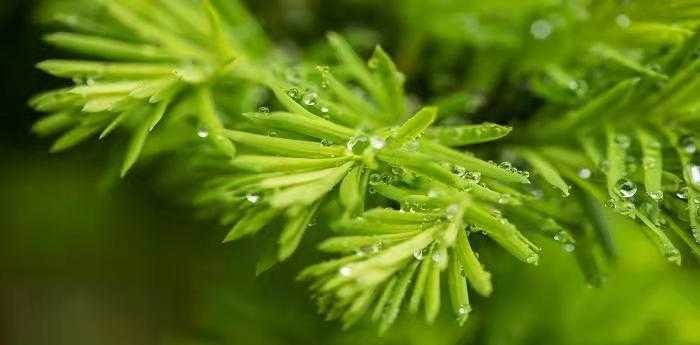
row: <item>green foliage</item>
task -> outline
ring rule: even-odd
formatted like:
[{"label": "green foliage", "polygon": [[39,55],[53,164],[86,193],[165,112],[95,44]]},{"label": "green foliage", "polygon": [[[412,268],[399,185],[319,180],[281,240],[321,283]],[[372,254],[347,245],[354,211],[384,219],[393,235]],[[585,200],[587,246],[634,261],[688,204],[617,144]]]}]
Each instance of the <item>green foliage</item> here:
[{"label": "green foliage", "polygon": [[[115,132],[129,136],[121,169],[122,177],[142,157],[175,156],[176,167],[167,174],[184,176],[186,186],[197,186],[190,197],[194,205],[231,228],[224,242],[256,235],[268,238],[268,248],[258,261],[258,274],[289,258],[302,243],[305,233],[319,222],[325,239],[316,246],[332,258],[304,269],[298,277],[309,282],[320,311],[348,327],[366,317],[377,322],[382,333],[394,323],[403,307],[433,323],[446,299],[457,321],[464,324],[471,310],[468,288],[485,297],[493,292],[490,275],[480,262],[472,240],[483,235],[523,262],[537,265],[541,248],[529,239],[530,235],[551,239],[576,258],[587,280],[594,285],[602,284],[604,260],[615,257],[611,218],[601,204],[638,221],[637,227],[668,261],[680,264],[682,254],[676,243],[681,241],[696,255],[700,254],[700,157],[694,133],[698,128],[698,72],[696,19],[684,11],[700,6],[694,2],[676,1],[667,8],[649,0],[622,6],[611,2],[495,1],[484,5],[461,1],[402,2],[397,14],[405,24],[424,23],[407,29],[413,42],[400,42],[402,70],[427,78],[432,86],[418,106],[405,89],[407,79],[387,53],[378,45],[366,63],[343,36],[331,32],[321,54],[295,62],[273,48],[243,7],[232,1],[106,0],[74,21],[61,20],[73,30],[47,35],[47,43],[97,60],[48,60],[37,67],[57,77],[73,79],[75,85],[36,96],[29,104],[48,115],[33,127],[39,135],[60,134],[52,150],[64,150],[95,136],[102,139]],[[528,97],[544,104],[508,119],[507,124],[479,123],[474,113],[502,100],[497,89],[519,84],[527,86]],[[459,85],[441,86],[431,69],[441,62],[456,47],[467,49],[474,62]],[[466,36],[453,30],[456,21],[465,21]],[[425,42],[433,42],[435,50],[420,49]],[[498,164],[487,159],[501,156],[505,160]]]}]

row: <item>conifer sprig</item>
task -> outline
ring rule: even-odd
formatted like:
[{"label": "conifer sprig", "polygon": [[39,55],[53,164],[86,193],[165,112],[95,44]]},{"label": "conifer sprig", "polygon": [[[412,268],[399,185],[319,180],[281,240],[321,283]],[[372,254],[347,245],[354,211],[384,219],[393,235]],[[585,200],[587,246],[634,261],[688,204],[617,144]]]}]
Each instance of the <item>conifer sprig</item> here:
[{"label": "conifer sprig", "polygon": [[[37,67],[55,76],[73,79],[73,86],[41,94],[29,102],[36,109],[49,114],[33,127],[39,135],[61,134],[52,150],[61,151],[95,136],[102,139],[113,133],[128,134],[122,176],[143,156],[165,156],[164,151],[185,158],[174,172],[198,179],[192,203],[231,228],[224,242],[267,232],[275,234],[258,262],[258,274],[294,254],[309,227],[318,223],[325,236],[318,249],[335,257],[305,269],[298,278],[309,281],[321,312],[350,326],[365,316],[379,323],[380,332],[389,328],[403,307],[414,313],[422,308],[428,323],[436,319],[446,290],[454,317],[462,324],[470,313],[468,286],[484,297],[491,295],[492,283],[470,240],[483,234],[524,263],[537,264],[541,250],[518,229],[559,242],[564,251],[574,254],[590,283],[602,283],[602,255],[612,259],[616,252],[604,204],[639,221],[641,230],[668,260],[680,264],[681,252],[674,243],[676,235],[696,254],[700,254],[700,161],[693,134],[698,128],[697,38],[692,21],[666,8],[658,21],[638,21],[633,10],[622,18],[608,5],[567,4],[558,9],[536,1],[522,5],[524,17],[511,23],[476,28],[474,40],[463,43],[476,47],[477,55],[504,48],[509,57],[525,57],[517,62],[492,61],[457,93],[436,98],[435,106],[412,106],[404,88],[405,78],[389,55],[378,45],[366,63],[339,34],[328,34],[328,49],[333,52],[334,62],[305,61],[290,69],[242,7],[234,1],[103,0],[99,9],[106,19],[98,24],[88,16],[66,22],[74,31],[47,35],[48,43],[95,60],[48,60]],[[464,95],[490,95],[498,80],[509,68],[526,81],[532,94],[548,102],[536,115],[510,126],[488,123],[451,122],[464,111]],[[600,27],[601,31],[587,30],[582,44],[537,64],[537,51],[522,42],[556,44],[566,28]],[[445,14],[445,20],[431,22],[419,36],[434,35],[448,41],[454,39],[444,27],[464,4],[450,1],[430,10]],[[529,20],[540,10],[564,15],[557,27],[547,19]],[[630,57],[628,38],[648,50],[648,56]],[[484,160],[465,148],[478,144],[473,152],[506,158],[502,164]],[[400,57],[409,70],[417,70],[410,46]],[[648,32],[665,33],[665,39],[643,40]],[[466,108],[471,113],[486,104],[471,100]],[[526,23],[530,38],[520,40],[518,29]],[[593,19],[581,26],[580,10],[586,10]],[[409,2],[404,16],[421,6]],[[493,3],[482,10],[498,8]]]}]

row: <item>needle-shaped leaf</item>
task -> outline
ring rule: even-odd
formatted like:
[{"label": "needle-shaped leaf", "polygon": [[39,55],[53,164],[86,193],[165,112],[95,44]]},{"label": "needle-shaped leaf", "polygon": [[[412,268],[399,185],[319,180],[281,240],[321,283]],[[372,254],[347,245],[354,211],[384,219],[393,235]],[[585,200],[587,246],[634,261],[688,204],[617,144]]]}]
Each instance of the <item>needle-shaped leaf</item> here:
[{"label": "needle-shaped leaf", "polygon": [[316,116],[302,116],[298,114],[283,112],[277,112],[265,113],[257,112],[255,113],[245,113],[244,116],[264,126],[290,131],[310,136],[318,139],[346,141],[355,135],[355,131],[349,128],[338,125],[332,122]]},{"label": "needle-shaped leaf", "polygon": [[95,134],[99,131],[99,126],[78,126],[64,134],[56,140],[51,148],[51,152],[58,152],[63,151],[72,147],[80,143]]},{"label": "needle-shaped leaf", "polygon": [[425,133],[428,138],[448,147],[456,147],[493,141],[501,138],[509,134],[513,128],[490,123],[483,123],[485,124],[453,126],[434,126],[427,129]]},{"label": "needle-shaped leaf", "polygon": [[121,177],[125,176],[128,171],[137,161],[142,151],[149,132],[153,123],[162,117],[168,105],[167,101],[151,107],[148,111],[147,116],[133,134],[128,146],[127,151],[121,170]]},{"label": "needle-shaped leaf", "polygon": [[392,147],[399,147],[409,141],[419,136],[435,121],[437,114],[437,108],[433,107],[424,107],[415,114],[394,131],[392,141],[391,143]]},{"label": "needle-shaped leaf", "polygon": [[224,242],[229,242],[240,238],[249,235],[256,233],[279,214],[279,210],[272,208],[252,208],[246,212],[244,216],[238,221],[228,234],[224,240]]},{"label": "needle-shaped leaf", "polygon": [[76,120],[73,111],[64,111],[62,112],[55,113],[41,119],[35,123],[32,127],[33,132],[40,136],[45,136],[53,134],[59,132],[68,128],[75,124]]},{"label": "needle-shaped leaf", "polygon": [[325,252],[333,252],[346,253],[355,251],[359,248],[362,249],[380,244],[383,246],[389,246],[395,243],[408,239],[417,234],[417,231],[411,231],[394,234],[388,234],[368,236],[348,236],[334,237],[326,240],[319,244],[319,249]]},{"label": "needle-shaped leaf", "polygon": [[537,254],[538,248],[524,237],[513,225],[506,222],[502,218],[500,219],[492,215],[481,207],[474,205],[464,208],[464,218],[465,222],[475,224],[484,231],[492,238],[517,258],[527,263],[537,265],[540,256]]},{"label": "needle-shaped leaf", "polygon": [[646,191],[648,196],[657,201],[663,198],[662,179],[663,172],[662,149],[662,145],[660,141],[647,131],[640,129],[637,134],[642,150],[643,157],[642,160],[642,166],[644,170],[644,179]]},{"label": "needle-shaped leaf", "polygon": [[240,131],[224,130],[223,134],[232,140],[242,145],[248,146],[262,152],[302,158],[332,158],[341,156],[345,154],[345,148],[341,146],[335,146],[333,145],[327,146],[317,142],[289,139],[268,136]]},{"label": "needle-shaped leaf", "polygon": [[459,267],[462,267],[464,274],[468,279],[474,289],[480,294],[484,296],[490,296],[492,289],[491,276],[489,272],[485,271],[472,249],[468,241],[467,235],[465,231],[459,231],[457,236],[456,245],[453,250],[453,255]]},{"label": "needle-shaped leaf", "polygon": [[601,44],[597,44],[590,49],[596,55],[602,58],[607,59],[633,71],[654,79],[661,80],[667,80],[668,76],[645,66],[634,60],[626,56],[620,52],[609,46]]},{"label": "needle-shaped leaf", "polygon": [[123,79],[142,78],[146,78],[169,75],[176,69],[173,65],[165,63],[131,63],[127,62],[121,63],[102,62],[75,60],[48,60],[38,63],[36,67],[45,72],[58,77],[73,78],[80,76],[88,78],[95,77],[110,79],[115,78]]},{"label": "needle-shaped leaf", "polygon": [[535,171],[541,175],[543,179],[561,191],[564,196],[568,196],[569,194],[570,186],[561,176],[555,167],[543,157],[533,150],[524,149],[518,151],[532,167]]},{"label": "needle-shaped leaf", "polygon": [[412,278],[418,265],[418,262],[413,262],[405,268],[399,273],[396,285],[394,286],[379,327],[379,332],[382,333],[386,332],[396,319]]},{"label": "needle-shaped leaf", "polygon": [[61,32],[47,35],[43,38],[47,43],[74,52],[99,57],[121,60],[144,61],[154,61],[172,60],[173,57],[158,47],[153,45],[130,43],[118,40],[96,36],[73,33]]},{"label": "needle-shaped leaf", "polygon": [[482,175],[506,182],[525,183],[529,183],[527,176],[521,173],[497,166],[497,165],[487,162],[470,155],[461,153],[452,149],[442,146],[427,140],[421,140],[421,152],[432,156],[436,158],[462,167],[470,171],[475,171],[481,173]]},{"label": "needle-shaped leaf", "polygon": [[466,321],[471,310],[467,288],[467,283],[461,272],[460,263],[454,251],[451,251],[450,259],[450,264],[448,270],[448,289],[450,296],[453,311],[457,317],[458,322],[461,326]]},{"label": "needle-shaped leaf", "polygon": [[425,286],[425,315],[427,323],[433,323],[437,317],[440,307],[441,302],[440,300],[441,296],[440,279],[440,269],[437,264],[432,263],[429,267],[429,271],[427,275]]},{"label": "needle-shaped leaf", "polygon": [[621,81],[612,88],[606,91],[587,102],[584,106],[563,115],[560,120],[548,126],[546,131],[539,131],[538,133],[543,136],[558,135],[569,133],[569,130],[576,127],[581,124],[586,127],[591,127],[603,121],[610,112],[621,105],[626,96],[630,93],[639,82],[639,78],[634,78]]},{"label": "needle-shaped leaf", "polygon": [[681,263],[681,256],[679,251],[663,231],[656,226],[647,216],[640,212],[636,214],[646,226],[641,228],[645,230],[645,234],[657,248],[664,257],[670,262],[680,265]]},{"label": "needle-shaped leaf", "polygon": [[311,207],[305,208],[300,207],[298,208],[292,209],[288,212],[287,221],[280,235],[278,243],[279,248],[278,249],[277,256],[278,260],[283,261],[290,257],[293,252],[297,249],[305,232],[316,215],[316,212],[321,202],[316,202]]},{"label": "needle-shaped leaf", "polygon": [[345,206],[347,215],[352,216],[359,214],[364,207],[365,192],[367,181],[367,174],[364,173],[362,167],[358,166],[352,169],[345,177],[341,183],[339,193],[340,202]]},{"label": "needle-shaped leaf", "polygon": [[339,167],[330,169],[327,175],[315,181],[300,185],[291,187],[275,193],[270,198],[269,203],[275,208],[284,208],[293,205],[308,205],[320,198],[327,193],[337,185],[347,173],[352,166],[353,162],[349,162]]},{"label": "needle-shaped leaf", "polygon": [[405,78],[403,74],[399,72],[394,63],[385,51],[378,45],[369,61],[369,66],[378,80],[383,85],[382,89],[386,91],[388,107],[387,111],[391,114],[394,119],[399,118],[405,114],[405,98],[403,88]]},{"label": "needle-shaped leaf", "polygon": [[316,159],[258,155],[238,155],[232,160],[230,164],[235,167],[242,170],[254,172],[273,172],[286,171],[311,170],[315,170],[335,167],[340,165],[350,159],[349,157],[325,158]]}]

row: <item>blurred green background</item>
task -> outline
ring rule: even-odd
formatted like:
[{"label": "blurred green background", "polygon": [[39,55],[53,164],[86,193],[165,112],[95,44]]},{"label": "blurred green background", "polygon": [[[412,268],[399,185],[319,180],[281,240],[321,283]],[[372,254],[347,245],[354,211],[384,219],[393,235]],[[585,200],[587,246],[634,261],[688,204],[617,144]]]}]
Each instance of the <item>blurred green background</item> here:
[{"label": "blurred green background", "polygon": [[[41,27],[35,23],[32,11],[38,1],[4,0],[0,3],[0,91],[0,341],[0,345],[72,344],[404,344],[700,344],[700,277],[697,260],[686,254],[683,268],[667,265],[640,234],[627,229],[622,222],[615,228],[622,258],[609,270],[607,284],[601,289],[588,288],[572,259],[556,246],[540,238],[545,254],[542,264],[535,268],[521,264],[488,243],[482,244],[483,260],[494,275],[495,291],[490,299],[474,297],[474,312],[465,326],[461,328],[446,314],[432,327],[406,316],[386,335],[379,339],[374,328],[362,325],[343,332],[338,324],[325,322],[316,314],[303,285],[294,282],[294,274],[309,260],[304,254],[255,278],[256,242],[252,240],[220,245],[225,229],[189,216],[193,213],[162,194],[146,168],[113,185],[106,177],[110,150],[104,145],[85,145],[66,154],[49,155],[49,142],[32,136],[29,129],[36,116],[25,104],[31,94],[59,84],[32,68],[37,61],[57,54],[40,43]],[[321,37],[323,30],[334,28],[338,18],[352,22],[330,6],[317,6],[324,14],[305,12],[304,1],[249,2],[272,36],[279,41]],[[281,22],[276,19],[280,12],[295,14]],[[381,16],[365,16],[367,23],[382,21]],[[328,18],[309,25],[310,18]],[[287,23],[296,29],[285,32]]]}]

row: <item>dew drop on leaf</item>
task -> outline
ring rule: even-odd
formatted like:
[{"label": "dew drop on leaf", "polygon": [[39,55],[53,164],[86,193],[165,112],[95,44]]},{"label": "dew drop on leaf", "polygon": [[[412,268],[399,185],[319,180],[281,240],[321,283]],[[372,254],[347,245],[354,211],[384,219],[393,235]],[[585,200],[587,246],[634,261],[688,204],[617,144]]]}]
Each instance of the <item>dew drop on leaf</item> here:
[{"label": "dew drop on leaf", "polygon": [[253,204],[257,203],[260,199],[260,195],[256,193],[248,193],[245,197],[245,199],[249,202]]},{"label": "dew drop on leaf", "polygon": [[424,256],[423,250],[421,249],[417,249],[413,251],[413,256],[415,259],[420,261],[423,260]]},{"label": "dew drop on leaf", "polygon": [[302,101],[305,105],[310,106],[316,105],[318,97],[318,94],[314,92],[310,92],[306,94],[305,94]]},{"label": "dew drop on leaf", "polygon": [[562,245],[563,250],[569,253],[573,252],[575,249],[575,245],[572,243],[567,243]]},{"label": "dew drop on leaf", "polygon": [[352,274],[352,270],[351,268],[347,266],[344,266],[339,269],[339,274],[344,277],[350,277]]},{"label": "dew drop on leaf", "polygon": [[629,27],[631,23],[631,21],[629,17],[625,14],[624,13],[616,16],[615,21],[616,24],[621,28],[625,29]]},{"label": "dew drop on leaf", "polygon": [[661,191],[652,191],[647,193],[650,198],[656,201],[661,200],[663,197],[663,192]]},{"label": "dew drop on leaf", "polygon": [[539,19],[532,23],[530,28],[530,32],[534,38],[540,40],[544,40],[548,38],[552,34],[553,30],[553,26],[551,22],[543,19]]},{"label": "dew drop on leaf", "polygon": [[205,129],[201,128],[197,130],[197,136],[201,138],[207,138],[209,136],[209,132]]},{"label": "dew drop on leaf", "polygon": [[581,168],[578,172],[578,176],[583,179],[588,179],[591,177],[592,173],[590,169],[583,167],[585,168]]},{"label": "dew drop on leaf", "polygon": [[696,186],[700,186],[700,166],[694,164],[689,167],[689,174],[691,182]]},{"label": "dew drop on leaf", "polygon": [[614,139],[616,144],[620,146],[621,148],[626,149],[630,147],[631,143],[631,139],[627,135],[623,134],[617,134]]},{"label": "dew drop on leaf", "polygon": [[623,198],[630,198],[635,195],[637,191],[637,187],[635,183],[627,179],[620,179],[615,186],[615,190],[618,195]]},{"label": "dew drop on leaf", "polygon": [[448,206],[445,211],[445,216],[448,220],[452,220],[459,212],[459,205],[455,204],[452,204]]},{"label": "dew drop on leaf", "polygon": [[286,91],[287,96],[295,100],[298,100],[301,94],[298,88],[291,88]]},{"label": "dew drop on leaf", "polygon": [[681,187],[676,193],[676,197],[680,199],[686,200],[688,197],[688,187]]},{"label": "dew drop on leaf", "polygon": [[370,146],[375,150],[379,150],[384,148],[386,143],[384,139],[378,136],[373,136],[371,137],[370,138]]},{"label": "dew drop on leaf", "polygon": [[686,135],[679,139],[679,144],[685,153],[691,154],[695,153],[697,149],[695,136],[690,135]]}]

